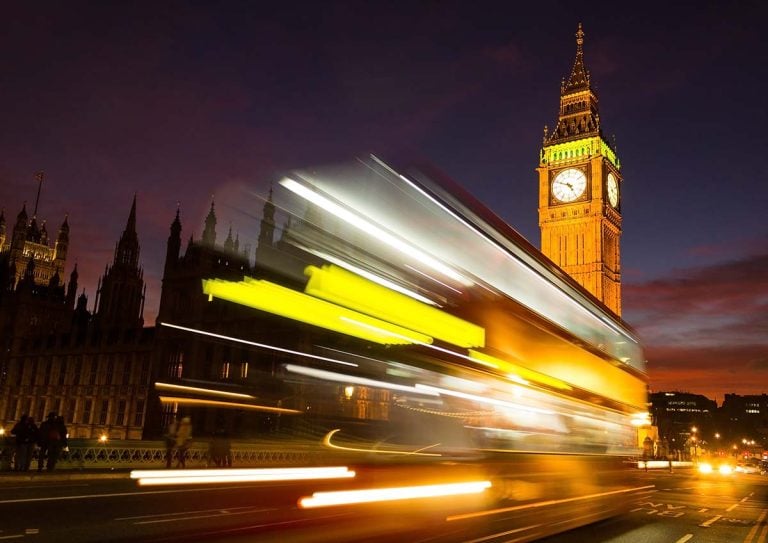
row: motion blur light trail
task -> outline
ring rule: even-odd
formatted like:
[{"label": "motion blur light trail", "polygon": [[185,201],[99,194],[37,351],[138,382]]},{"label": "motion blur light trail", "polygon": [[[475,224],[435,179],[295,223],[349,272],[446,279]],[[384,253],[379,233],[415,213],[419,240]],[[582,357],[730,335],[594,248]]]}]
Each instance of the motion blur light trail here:
[{"label": "motion blur light trail", "polygon": [[331,506],[401,500],[474,494],[478,494],[491,487],[491,481],[472,481],[467,482],[433,485],[358,490],[331,492],[316,492],[310,497],[306,497],[299,500],[300,508],[313,508]]},{"label": "motion blur light trail", "polygon": [[411,456],[427,456],[438,457],[443,455],[435,453],[426,453],[421,451],[442,445],[438,443],[423,447],[417,450],[408,450],[382,449],[379,443],[376,448],[372,448],[350,447],[338,445],[331,442],[332,436],[341,430],[335,429],[326,434],[322,442],[326,447],[339,450],[361,452],[372,454],[408,455]]},{"label": "motion blur light trail", "polygon": [[195,484],[283,481],[354,478],[357,473],[346,467],[306,467],[302,468],[274,468],[252,469],[170,470],[133,470],[129,478],[138,480],[138,484],[142,486]]}]

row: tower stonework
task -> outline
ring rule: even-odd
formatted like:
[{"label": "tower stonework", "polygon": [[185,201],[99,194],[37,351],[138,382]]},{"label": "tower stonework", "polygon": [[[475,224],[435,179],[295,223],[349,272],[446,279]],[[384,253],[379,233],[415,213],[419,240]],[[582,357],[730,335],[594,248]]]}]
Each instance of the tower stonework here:
[{"label": "tower stonework", "polygon": [[577,50],[573,68],[568,79],[562,82],[559,113],[556,127],[550,132],[545,128],[539,164],[539,224],[541,231],[541,251],[617,315],[621,315],[620,249],[621,225],[621,166],[614,146],[603,136],[598,109],[598,98],[591,84],[589,72],[585,68],[583,53],[584,34],[580,23],[576,35]]}]

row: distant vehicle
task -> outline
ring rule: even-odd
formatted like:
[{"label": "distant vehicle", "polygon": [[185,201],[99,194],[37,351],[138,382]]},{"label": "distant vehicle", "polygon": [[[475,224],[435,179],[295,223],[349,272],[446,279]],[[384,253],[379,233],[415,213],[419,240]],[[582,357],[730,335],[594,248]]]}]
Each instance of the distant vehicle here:
[{"label": "distant vehicle", "polygon": [[735,472],[735,467],[728,459],[720,458],[710,458],[699,462],[698,467],[698,472],[702,475],[725,476],[732,476]]},{"label": "distant vehicle", "polygon": [[768,475],[768,460],[761,460],[759,466],[761,476],[762,475]]},{"label": "distant vehicle", "polygon": [[760,461],[755,458],[749,458],[738,462],[734,470],[739,473],[752,474],[758,474],[761,472]]}]

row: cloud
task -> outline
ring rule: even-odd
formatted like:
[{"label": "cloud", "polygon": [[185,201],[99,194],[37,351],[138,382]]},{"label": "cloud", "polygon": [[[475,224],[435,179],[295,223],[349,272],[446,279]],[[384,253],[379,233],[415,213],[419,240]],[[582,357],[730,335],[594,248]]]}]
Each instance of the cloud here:
[{"label": "cloud", "polygon": [[[624,285],[625,319],[634,325],[644,341],[652,390],[684,390],[718,397],[727,392],[746,394],[763,393],[768,382],[768,252],[762,251],[737,259],[708,266],[674,271],[666,277],[643,283]],[[764,242],[743,245],[751,247],[764,247]]]}]

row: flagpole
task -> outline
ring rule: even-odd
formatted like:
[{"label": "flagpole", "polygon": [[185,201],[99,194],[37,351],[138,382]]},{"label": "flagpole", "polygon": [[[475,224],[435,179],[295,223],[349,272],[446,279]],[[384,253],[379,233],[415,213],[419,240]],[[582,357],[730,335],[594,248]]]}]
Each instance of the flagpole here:
[{"label": "flagpole", "polygon": [[36,178],[38,182],[38,189],[37,194],[34,211],[33,217],[36,217],[38,209],[39,200],[41,191],[41,187],[43,179],[43,175],[44,175],[42,171],[36,173]]}]

